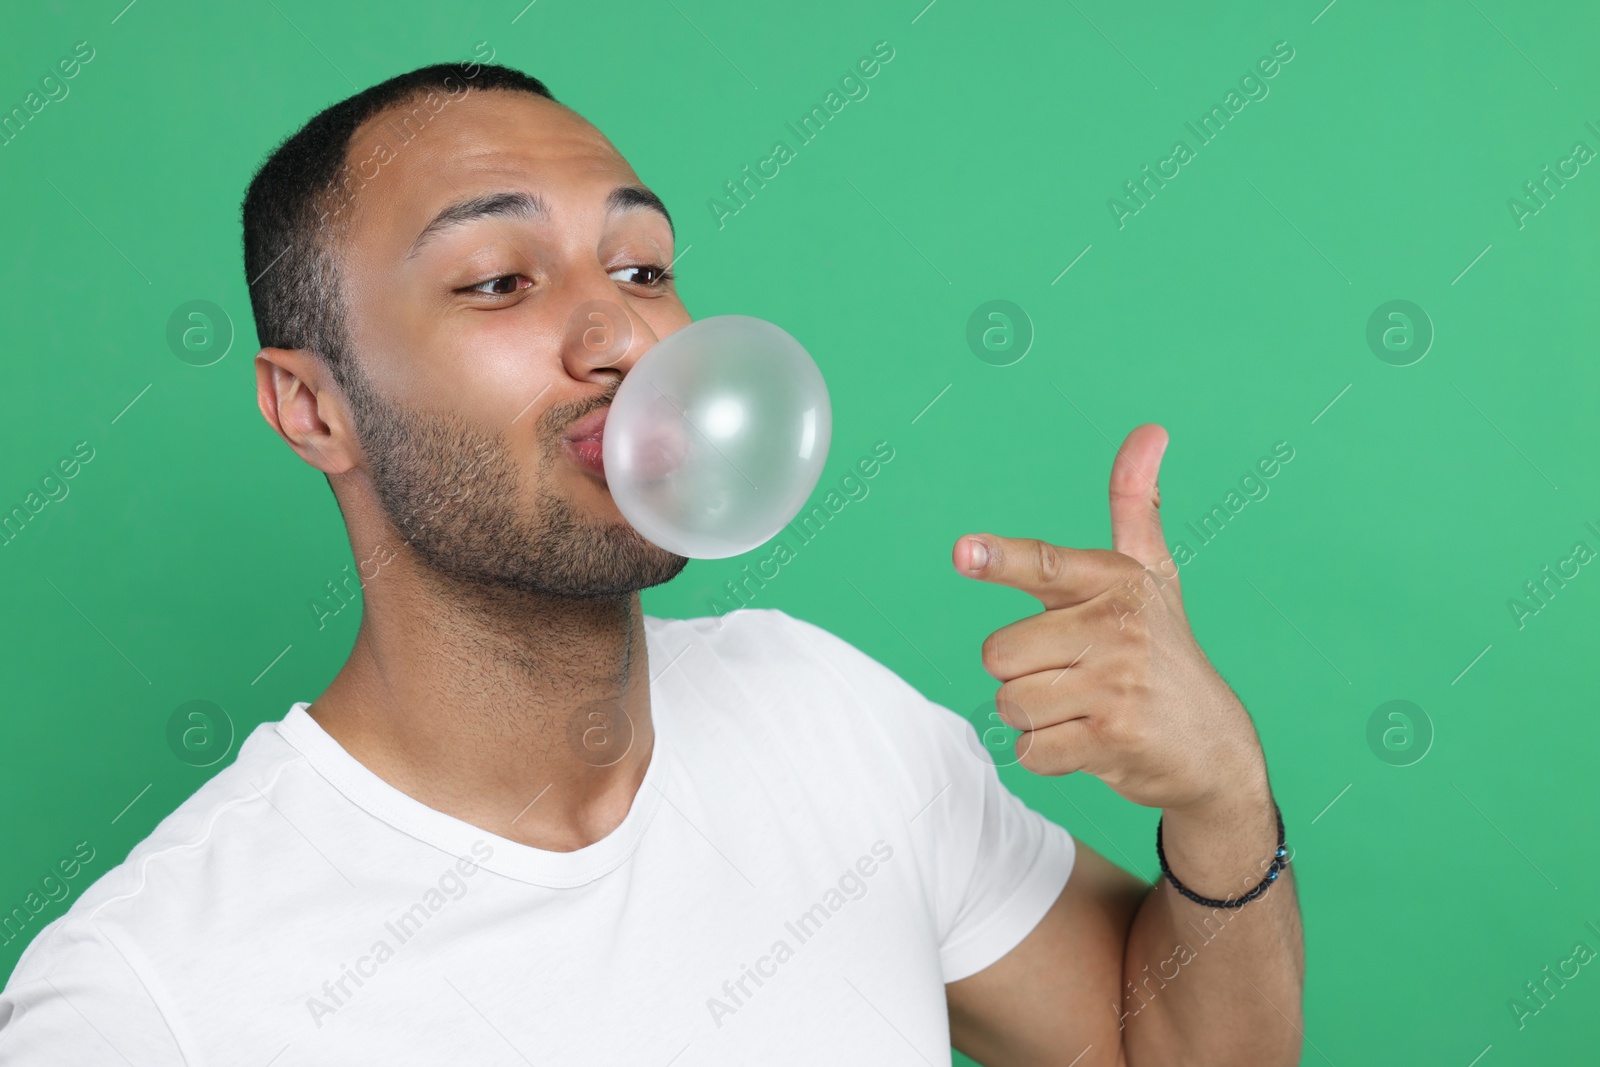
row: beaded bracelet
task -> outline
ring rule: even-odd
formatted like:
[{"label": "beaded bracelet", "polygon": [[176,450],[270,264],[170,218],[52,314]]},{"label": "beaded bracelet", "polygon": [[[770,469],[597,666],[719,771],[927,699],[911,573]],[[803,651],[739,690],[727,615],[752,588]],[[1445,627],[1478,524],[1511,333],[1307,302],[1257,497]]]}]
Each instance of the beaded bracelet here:
[{"label": "beaded bracelet", "polygon": [[1201,905],[1214,908],[1237,908],[1255,899],[1263,893],[1277,880],[1280,871],[1287,866],[1285,859],[1287,852],[1285,841],[1285,829],[1281,813],[1274,799],[1274,805],[1278,829],[1278,844],[1268,872],[1262,881],[1251,890],[1239,898],[1227,900],[1212,900],[1194,893],[1178,881],[1168,866],[1162,844],[1162,824],[1164,817],[1158,820],[1156,848],[1162,873],[1180,894]]}]

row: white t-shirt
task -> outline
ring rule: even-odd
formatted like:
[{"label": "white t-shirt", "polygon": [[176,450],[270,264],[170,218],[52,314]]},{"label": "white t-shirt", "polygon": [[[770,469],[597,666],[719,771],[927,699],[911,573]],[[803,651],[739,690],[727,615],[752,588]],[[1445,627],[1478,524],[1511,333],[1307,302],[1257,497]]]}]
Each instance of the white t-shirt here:
[{"label": "white t-shirt", "polygon": [[984,969],[1022,941],[1064,887],[1076,854],[1071,836],[1006,790],[970,725],[840,638],[775,609],[741,609],[717,619],[645,619],[656,744],[641,786],[623,822],[605,838],[572,852],[539,851],[439,812],[388,785],[343,749],[296,703],[282,721],[257,726],[230,765],[195,793],[31,942],[0,998],[0,1064],[237,1067],[362,1063],[401,1065],[615,1064],[646,1067],[828,1063],[950,1063],[945,984]]}]

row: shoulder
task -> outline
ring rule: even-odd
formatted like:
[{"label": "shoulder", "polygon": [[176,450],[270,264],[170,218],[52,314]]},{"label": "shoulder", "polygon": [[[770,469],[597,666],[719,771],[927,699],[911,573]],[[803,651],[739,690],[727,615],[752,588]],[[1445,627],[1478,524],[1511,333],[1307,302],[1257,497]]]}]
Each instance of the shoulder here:
[{"label": "shoulder", "polygon": [[864,682],[899,689],[910,685],[853,643],[811,622],[775,608],[740,608],[722,615],[682,619],[647,618],[647,628],[670,654],[696,644],[713,650],[720,662],[768,671],[807,667],[843,676],[856,683]]},{"label": "shoulder", "polygon": [[813,623],[774,608],[740,608],[724,615],[682,619],[646,618],[649,631],[668,657],[683,655],[696,647],[709,651],[721,668],[759,674],[770,678],[792,675],[809,687],[835,688],[842,683],[858,698],[918,702],[922,695],[894,672],[849,641]]},{"label": "shoulder", "polygon": [[[270,794],[285,770],[302,759],[268,722],[257,727],[245,741],[234,762],[208,780],[168,815],[116,865],[89,884],[65,913],[37,933],[24,952],[12,976],[13,983],[55,970],[65,958],[85,959],[97,953],[116,953],[137,970],[134,944],[172,935],[189,917],[204,911],[222,882],[233,875],[241,842],[249,840],[258,848],[262,812],[271,811]],[[250,834],[237,833],[245,822],[250,824]]]},{"label": "shoulder", "polygon": [[[703,693],[710,677],[726,677],[750,698],[735,711],[744,720],[759,710],[763,722],[796,738],[808,737],[838,753],[844,748],[870,753],[875,760],[889,757],[916,770],[919,779],[938,774],[950,763],[986,759],[975,731],[964,717],[924,695],[897,673],[848,640],[820,626],[778,609],[741,608],[721,616],[674,620],[653,620],[660,652],[670,661],[676,658]],[[652,664],[652,676],[662,669]]]},{"label": "shoulder", "polygon": [[169,994],[161,955],[187,943],[221,947],[222,939],[211,936],[224,926],[241,879],[250,878],[248,853],[262,847],[277,779],[301,759],[268,722],[248,736],[234,762],[206,782],[165,818],[119,863],[90,884],[66,912],[34,935],[0,994],[0,1061],[58,1064],[104,1062],[113,1052],[139,1063],[185,1063],[179,1006]]},{"label": "shoulder", "polygon": [[55,1067],[122,1060],[144,1064],[186,1064],[168,1009],[140,969],[137,953],[130,956],[87,917],[68,914],[48,926],[49,952],[36,951],[39,940],[26,953],[0,995],[0,1062]]}]

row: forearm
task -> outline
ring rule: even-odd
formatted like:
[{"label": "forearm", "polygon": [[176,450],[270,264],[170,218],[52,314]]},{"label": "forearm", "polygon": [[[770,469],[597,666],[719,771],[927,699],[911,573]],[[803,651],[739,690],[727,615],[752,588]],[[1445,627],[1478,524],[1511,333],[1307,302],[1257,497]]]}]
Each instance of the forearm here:
[{"label": "forearm", "polygon": [[[1266,892],[1239,908],[1212,909],[1185,898],[1163,876],[1142,902],[1130,930],[1125,958],[1121,1012],[1128,1067],[1180,1064],[1250,1064],[1265,1067],[1299,1064],[1302,1043],[1303,937],[1292,868],[1285,868]],[[1216,900],[1241,897],[1263,879],[1277,844],[1277,825],[1264,766],[1202,809],[1165,811],[1162,836],[1169,869],[1194,893]]]}]

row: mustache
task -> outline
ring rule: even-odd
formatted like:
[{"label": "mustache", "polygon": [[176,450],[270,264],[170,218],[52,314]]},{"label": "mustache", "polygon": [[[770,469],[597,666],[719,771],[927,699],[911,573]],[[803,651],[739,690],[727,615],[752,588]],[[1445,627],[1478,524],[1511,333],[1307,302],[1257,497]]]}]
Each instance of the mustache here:
[{"label": "mustache", "polygon": [[604,393],[597,396],[553,406],[546,411],[540,420],[540,426],[545,436],[555,438],[569,425],[574,421],[611,404],[620,388],[621,379],[610,384]]}]

